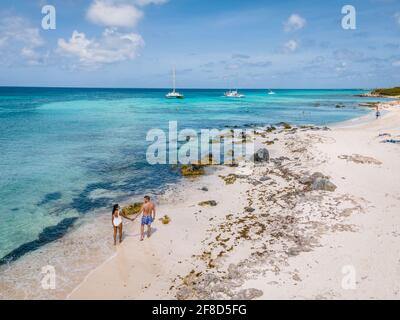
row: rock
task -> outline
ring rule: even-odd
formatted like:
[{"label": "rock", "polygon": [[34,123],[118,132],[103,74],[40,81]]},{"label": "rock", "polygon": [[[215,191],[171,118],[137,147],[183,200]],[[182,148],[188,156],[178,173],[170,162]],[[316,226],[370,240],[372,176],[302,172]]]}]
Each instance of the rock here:
[{"label": "rock", "polygon": [[239,177],[235,174],[230,174],[227,176],[220,176],[225,182],[228,186],[228,184],[233,184],[236,180]]},{"label": "rock", "polygon": [[318,178],[314,180],[312,184],[312,190],[316,190],[331,191],[331,192],[335,191],[337,187],[331,182],[326,178]]},{"label": "rock", "polygon": [[301,178],[299,179],[300,183],[305,184],[311,184],[318,178],[327,178],[325,175],[320,172],[316,172],[311,175],[311,176],[306,174]]},{"label": "rock", "polygon": [[217,206],[217,202],[214,200],[210,200],[206,201],[203,201],[197,204],[200,206]]},{"label": "rock", "polygon": [[232,300],[252,300],[252,299],[261,297],[263,295],[263,291],[253,288],[248,288],[250,289],[245,289],[241,290],[236,294],[232,297]]},{"label": "rock", "polygon": [[269,153],[269,151],[265,148],[261,148],[263,149],[260,149],[254,154],[252,158],[254,162],[259,163],[264,162],[268,162],[270,158]]},{"label": "rock", "polygon": [[190,288],[186,287],[181,287],[176,294],[176,298],[179,300],[187,300],[191,299],[193,295],[193,291]]},{"label": "rock", "polygon": [[245,207],[244,209],[245,211],[250,213],[255,211],[255,209],[251,207]]},{"label": "rock", "polygon": [[240,277],[241,273],[240,274],[240,269],[235,264],[231,263],[228,267],[228,278],[231,279],[236,279]]},{"label": "rock", "polygon": [[142,206],[142,203],[140,202],[138,202],[123,208],[121,213],[127,216],[134,215],[139,213]]},{"label": "rock", "polygon": [[264,142],[263,143],[263,144],[270,145],[274,144],[276,142],[272,141],[266,141]]},{"label": "rock", "polygon": [[271,178],[267,176],[264,176],[260,178],[259,181],[263,181],[261,182],[271,180]]},{"label": "rock", "polygon": [[196,176],[203,175],[204,173],[204,167],[201,165],[190,164],[186,165],[182,165],[181,170],[181,174],[184,176]]},{"label": "rock", "polygon": [[326,176],[320,172],[316,172],[311,175],[312,176],[304,175],[301,179],[300,177],[299,182],[303,184],[308,185],[309,189],[314,190],[331,191],[331,192],[335,191],[337,187],[333,183],[329,181],[329,177]]},{"label": "rock", "polygon": [[209,189],[207,187],[203,187],[199,190],[207,192]]},{"label": "rock", "polygon": [[285,130],[289,130],[292,129],[292,126],[289,124],[285,122],[282,122],[278,124],[283,127]]}]

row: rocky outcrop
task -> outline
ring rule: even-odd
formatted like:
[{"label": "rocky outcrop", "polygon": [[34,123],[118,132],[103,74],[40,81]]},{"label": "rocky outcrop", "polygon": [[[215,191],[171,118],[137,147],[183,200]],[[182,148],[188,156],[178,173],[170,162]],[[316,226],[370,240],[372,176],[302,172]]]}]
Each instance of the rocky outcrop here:
[{"label": "rocky outcrop", "polygon": [[138,202],[131,205],[127,206],[122,209],[122,214],[126,216],[136,215],[136,214],[140,213],[140,210],[142,206],[142,203],[140,202]]},{"label": "rocky outcrop", "polygon": [[204,172],[204,167],[201,165],[190,164],[186,165],[182,165],[181,170],[181,174],[186,177],[204,175],[205,171]]},{"label": "rocky outcrop", "polygon": [[252,156],[252,160],[256,163],[268,162],[270,158],[269,151],[265,148],[261,148]]},{"label": "rocky outcrop", "polygon": [[331,191],[331,192],[335,191],[337,187],[331,181],[330,183],[329,177],[319,172],[315,172],[310,176],[306,175],[301,178],[300,179],[300,183],[305,184],[309,190],[314,190]]},{"label": "rocky outcrop", "polygon": [[203,201],[198,204],[200,206],[217,206],[217,202],[214,200],[209,200],[207,201]]}]

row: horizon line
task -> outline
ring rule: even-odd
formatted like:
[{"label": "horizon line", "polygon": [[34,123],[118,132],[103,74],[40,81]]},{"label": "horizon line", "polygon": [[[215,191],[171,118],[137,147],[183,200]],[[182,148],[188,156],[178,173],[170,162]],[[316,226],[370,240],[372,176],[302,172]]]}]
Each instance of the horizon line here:
[{"label": "horizon line", "polygon": [[[367,88],[353,87],[345,88],[341,87],[317,88],[304,88],[286,87],[288,88],[278,87],[275,88],[271,87],[259,88],[241,87],[243,88],[237,87],[233,88],[223,87],[214,88],[200,87],[180,87],[175,90],[229,90],[233,89],[238,90],[366,90],[364,91],[371,90],[382,87]],[[34,88],[43,89],[105,89],[113,89],[136,90],[171,90],[171,87],[113,87],[81,86],[83,87],[77,86],[28,86],[0,85],[0,88],[27,88],[36,89]]]}]

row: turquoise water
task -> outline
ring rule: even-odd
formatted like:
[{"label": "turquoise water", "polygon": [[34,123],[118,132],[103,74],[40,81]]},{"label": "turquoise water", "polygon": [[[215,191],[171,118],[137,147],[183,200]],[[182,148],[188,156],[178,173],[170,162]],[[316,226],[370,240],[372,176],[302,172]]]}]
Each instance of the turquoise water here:
[{"label": "turquoise water", "polygon": [[[145,139],[148,130],[154,128],[168,129],[168,121],[178,121],[178,128],[222,128],[226,126],[236,126],[273,124],[283,121],[298,124],[315,124],[322,125],[345,120],[362,115],[368,111],[356,107],[369,99],[353,97],[362,90],[275,90],[276,95],[267,95],[267,90],[241,90],[247,96],[242,99],[223,98],[223,90],[181,90],[185,95],[185,100],[168,100],[163,98],[168,90],[108,89],[0,88],[0,264],[14,260],[62,236],[78,219],[91,212],[106,208],[129,197],[158,192],[168,183],[173,183],[179,179],[178,171],[166,165],[151,166],[146,162],[145,153],[149,143]],[[346,108],[340,109],[334,108],[337,103],[345,104]]]}]

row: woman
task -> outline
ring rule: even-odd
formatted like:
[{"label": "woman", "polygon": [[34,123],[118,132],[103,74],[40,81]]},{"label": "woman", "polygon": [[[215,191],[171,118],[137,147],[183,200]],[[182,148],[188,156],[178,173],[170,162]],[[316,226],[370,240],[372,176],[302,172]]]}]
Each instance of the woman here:
[{"label": "woman", "polygon": [[123,242],[122,241],[122,236],[123,228],[122,217],[132,221],[132,219],[130,219],[120,212],[120,206],[117,204],[116,203],[113,207],[112,216],[112,223],[114,231],[114,245],[116,245],[116,244],[117,231],[119,231],[119,243]]}]

